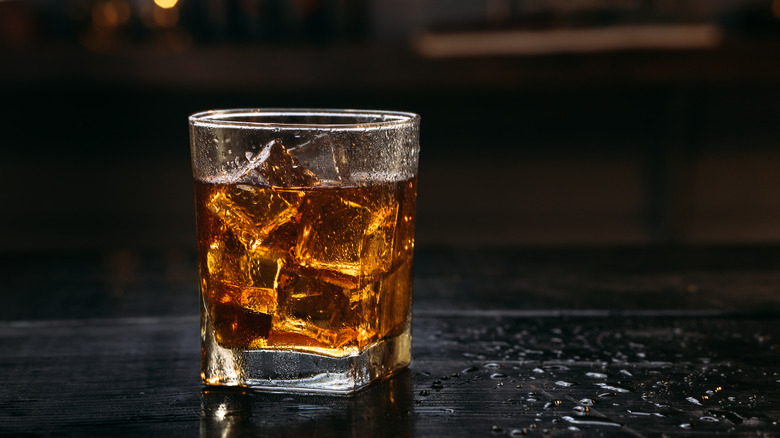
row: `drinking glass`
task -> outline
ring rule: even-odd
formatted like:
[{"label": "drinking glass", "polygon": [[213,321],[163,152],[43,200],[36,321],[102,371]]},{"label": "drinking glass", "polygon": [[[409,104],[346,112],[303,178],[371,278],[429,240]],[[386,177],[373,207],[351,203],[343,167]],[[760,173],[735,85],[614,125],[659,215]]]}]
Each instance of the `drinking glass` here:
[{"label": "drinking glass", "polygon": [[419,115],[405,112],[316,109],[230,109],[201,112],[189,117],[195,195],[201,308],[202,381],[207,385],[243,386],[270,391],[353,393],[409,365],[411,358],[411,316],[414,233],[419,145]]}]

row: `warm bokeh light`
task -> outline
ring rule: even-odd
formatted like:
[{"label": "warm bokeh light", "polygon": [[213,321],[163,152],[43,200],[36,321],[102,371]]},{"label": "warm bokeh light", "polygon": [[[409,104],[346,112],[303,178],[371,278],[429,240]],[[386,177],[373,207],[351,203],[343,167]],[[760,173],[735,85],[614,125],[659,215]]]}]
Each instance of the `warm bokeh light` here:
[{"label": "warm bokeh light", "polygon": [[780,0],[773,0],[772,5],[772,11],[775,17],[780,18]]},{"label": "warm bokeh light", "polygon": [[178,22],[179,18],[178,9],[168,9],[154,8],[152,15],[155,25],[160,28],[166,28],[174,26]]},{"label": "warm bokeh light", "polygon": [[175,7],[178,1],[179,0],[154,0],[154,3],[161,8],[165,9],[169,9]]},{"label": "warm bokeh light", "polygon": [[112,29],[127,22],[130,18],[131,12],[128,3],[124,0],[107,0],[98,2],[94,5],[91,11],[91,15],[93,23],[98,26],[107,29]]}]

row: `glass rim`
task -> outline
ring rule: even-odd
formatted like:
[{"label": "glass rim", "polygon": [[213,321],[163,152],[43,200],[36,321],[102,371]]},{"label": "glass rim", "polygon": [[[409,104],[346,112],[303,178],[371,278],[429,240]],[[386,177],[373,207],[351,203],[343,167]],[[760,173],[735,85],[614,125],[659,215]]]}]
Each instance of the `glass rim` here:
[{"label": "glass rim", "polygon": [[[411,125],[419,121],[420,116],[415,113],[398,111],[380,110],[313,108],[234,108],[232,109],[219,109],[197,112],[189,116],[190,125],[194,126],[232,128],[295,130],[307,129],[326,130],[353,130],[384,129]],[[360,117],[377,119],[376,121],[344,123],[306,123],[284,122],[265,122],[241,120],[242,117],[258,117],[266,116],[270,117],[279,116],[337,116],[344,117],[346,121]]]}]

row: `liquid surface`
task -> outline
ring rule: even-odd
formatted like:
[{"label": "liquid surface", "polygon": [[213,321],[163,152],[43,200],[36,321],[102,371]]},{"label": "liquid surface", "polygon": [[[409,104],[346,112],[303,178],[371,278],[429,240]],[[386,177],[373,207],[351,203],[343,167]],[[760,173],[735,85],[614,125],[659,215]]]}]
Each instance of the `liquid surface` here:
[{"label": "liquid surface", "polygon": [[219,346],[232,349],[281,349],[316,353],[339,357],[357,353],[380,339],[398,335],[408,329],[411,305],[416,179],[379,186],[347,187],[278,188],[249,184],[195,183],[201,288],[206,310],[203,317],[210,319]]}]

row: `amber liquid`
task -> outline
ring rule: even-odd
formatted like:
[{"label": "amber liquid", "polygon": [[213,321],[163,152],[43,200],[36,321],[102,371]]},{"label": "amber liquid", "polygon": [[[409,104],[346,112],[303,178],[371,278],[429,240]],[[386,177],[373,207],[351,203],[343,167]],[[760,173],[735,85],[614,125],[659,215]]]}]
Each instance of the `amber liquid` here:
[{"label": "amber liquid", "polygon": [[276,349],[316,353],[339,357],[358,353],[373,343],[407,332],[410,321],[416,192],[416,178],[407,181],[364,187],[273,188],[248,184],[195,183],[196,194],[199,266],[205,318],[209,318],[218,345],[231,349]]}]

